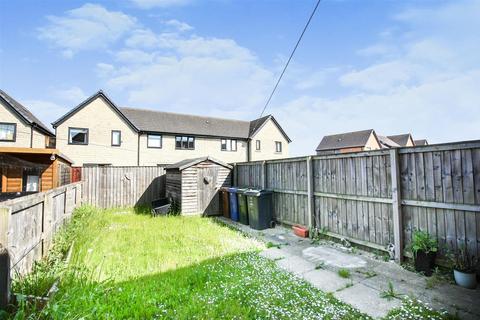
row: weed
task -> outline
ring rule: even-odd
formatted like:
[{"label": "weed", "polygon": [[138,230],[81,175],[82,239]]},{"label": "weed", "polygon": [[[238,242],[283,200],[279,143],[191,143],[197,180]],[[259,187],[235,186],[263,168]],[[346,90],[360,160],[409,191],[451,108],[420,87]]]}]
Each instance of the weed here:
[{"label": "weed", "polygon": [[345,278],[350,278],[351,276],[351,274],[349,270],[344,268],[340,269],[339,268],[338,272],[337,272],[340,277]]},{"label": "weed", "polygon": [[272,242],[271,243],[270,241],[266,243],[266,247],[269,248],[276,248],[280,249],[281,245],[280,247],[280,244],[276,244]]},{"label": "weed", "polygon": [[395,291],[392,282],[389,281],[387,290],[383,291],[380,293],[380,297],[386,299],[390,301],[391,300],[395,298],[401,298],[403,295]]},{"label": "weed", "polygon": [[355,272],[362,274],[363,276],[364,274],[367,279],[370,278],[374,277],[378,274],[377,273],[373,271],[368,271],[358,270]]},{"label": "weed", "polygon": [[316,265],[315,268],[316,270],[320,269],[324,269],[325,267],[325,263],[326,262],[322,261]]}]

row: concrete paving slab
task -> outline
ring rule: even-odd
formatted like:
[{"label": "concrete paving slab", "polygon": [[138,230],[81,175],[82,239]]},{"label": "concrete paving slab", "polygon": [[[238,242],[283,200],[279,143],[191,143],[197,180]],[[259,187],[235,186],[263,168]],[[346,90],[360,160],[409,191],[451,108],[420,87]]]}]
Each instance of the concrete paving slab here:
[{"label": "concrete paving slab", "polygon": [[280,260],[291,256],[292,255],[284,250],[277,248],[270,248],[261,252],[259,255],[268,259],[273,260]]},{"label": "concrete paving slab", "polygon": [[337,268],[345,268],[349,269],[366,267],[367,263],[366,260],[360,257],[351,254],[345,253],[335,249],[326,247],[308,247],[302,251],[303,257],[307,260],[317,264],[323,262],[325,265],[330,266]]},{"label": "concrete paving slab", "polygon": [[345,279],[338,276],[335,272],[329,270],[321,269],[305,272],[302,276],[305,280],[317,288],[323,291],[328,292],[333,292],[338,290],[343,289],[347,286],[347,284],[351,283],[351,280]]},{"label": "concrete paving slab", "polygon": [[351,305],[360,311],[369,315],[375,318],[385,317],[391,309],[401,306],[401,301],[397,299],[389,300],[381,298],[378,291],[367,286],[361,283],[359,283],[340,291],[335,292],[334,296],[340,300]]},{"label": "concrete paving slab", "polygon": [[285,270],[300,276],[306,272],[311,271],[315,269],[316,265],[297,256],[293,256],[277,261],[276,263],[279,267]]}]

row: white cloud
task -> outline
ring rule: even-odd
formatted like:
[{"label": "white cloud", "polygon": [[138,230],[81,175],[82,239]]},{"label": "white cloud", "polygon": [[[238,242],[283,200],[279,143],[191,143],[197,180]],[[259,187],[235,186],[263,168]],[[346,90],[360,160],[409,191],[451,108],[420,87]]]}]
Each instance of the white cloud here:
[{"label": "white cloud", "polygon": [[165,25],[173,28],[177,31],[184,32],[193,30],[194,28],[188,24],[175,19],[171,19],[164,22]]},{"label": "white cloud", "polygon": [[150,9],[156,7],[160,7],[162,8],[174,6],[182,6],[188,4],[192,2],[192,0],[130,0],[132,3],[139,7],[143,9]]},{"label": "white cloud", "polygon": [[43,100],[39,100],[34,99],[30,100],[23,100],[22,103],[24,105],[33,113],[49,128],[53,130],[50,124],[62,115],[69,111],[72,106],[70,105],[62,105],[51,101]]},{"label": "white cloud", "polygon": [[62,50],[62,54],[66,57],[71,57],[79,51],[104,48],[117,40],[133,27],[136,25],[136,19],[129,16],[121,12],[109,11],[100,5],[94,4],[86,4],[81,7],[68,11],[62,16],[47,16],[49,22],[46,26],[39,28],[39,38],[48,42],[53,46]]},{"label": "white cloud", "polygon": [[381,134],[392,134],[410,132],[417,138],[426,138],[432,143],[479,139],[480,115],[478,104],[480,97],[478,86],[480,82],[480,66],[478,62],[478,52],[480,52],[480,22],[480,1],[460,1],[429,9],[408,9],[395,16],[393,21],[396,25],[390,28],[387,34],[381,33],[378,42],[358,51],[359,56],[367,58],[370,62],[363,67],[352,68],[337,78],[329,78],[328,82],[338,81],[347,92],[336,98],[328,98],[312,95],[305,95],[286,102],[275,110],[281,123],[286,125],[294,142],[290,151],[294,154],[312,153],[323,135],[341,132],[374,128]]},{"label": "white cloud", "polygon": [[84,100],[88,97],[82,89],[78,87],[74,86],[74,87],[63,89],[58,89],[54,90],[53,95],[56,98],[64,102],[70,103],[73,104],[77,104]]}]

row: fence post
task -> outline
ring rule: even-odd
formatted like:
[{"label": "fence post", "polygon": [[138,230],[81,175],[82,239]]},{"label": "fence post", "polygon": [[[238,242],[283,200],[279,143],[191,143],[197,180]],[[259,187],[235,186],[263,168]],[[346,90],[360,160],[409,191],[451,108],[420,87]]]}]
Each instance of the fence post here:
[{"label": "fence post", "polygon": [[400,263],[403,259],[403,230],[402,221],[401,198],[400,173],[399,155],[397,148],[392,148],[390,151],[391,174],[392,194],[393,222],[394,239],[395,255],[395,260]]},{"label": "fence post", "polygon": [[8,239],[9,221],[11,213],[11,209],[7,207],[0,207],[0,310],[5,309],[10,301],[10,262],[8,250]]},{"label": "fence post", "polygon": [[306,158],[307,172],[307,190],[308,198],[307,202],[308,220],[308,226],[310,235],[312,235],[312,230],[314,218],[314,212],[315,214],[314,205],[315,205],[314,200],[313,176],[312,162],[312,158],[313,157],[309,156]]},{"label": "fence post", "polygon": [[267,176],[266,165],[266,161],[263,161],[262,164],[262,174],[261,187],[263,190],[267,189]]},{"label": "fence post", "polygon": [[238,186],[238,170],[237,165],[235,162],[233,165],[233,186]]}]

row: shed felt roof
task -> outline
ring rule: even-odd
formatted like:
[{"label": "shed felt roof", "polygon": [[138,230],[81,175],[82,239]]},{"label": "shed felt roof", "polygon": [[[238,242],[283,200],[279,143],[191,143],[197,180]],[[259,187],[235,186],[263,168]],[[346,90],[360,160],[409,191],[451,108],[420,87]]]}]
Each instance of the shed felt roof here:
[{"label": "shed felt roof", "polygon": [[8,104],[12,108],[14,112],[30,125],[36,126],[41,131],[46,134],[50,136],[55,136],[45,124],[44,124],[24,106],[9,95],[4,91],[0,89],[0,98]]},{"label": "shed felt roof", "polygon": [[372,133],[375,134],[373,129],[351,132],[332,135],[324,136],[319,145],[317,146],[316,151],[332,150],[337,149],[356,147],[362,147],[366,145],[369,138]]},{"label": "shed felt roof", "polygon": [[414,140],[414,145],[417,146],[423,146],[428,145],[428,141],[425,139],[421,139],[417,140]]},{"label": "shed felt roof", "polygon": [[[409,133],[405,134],[393,135],[387,137],[392,140],[401,146],[406,146],[408,142],[408,141],[411,137],[411,134]],[[413,142],[413,139],[412,140]]]},{"label": "shed felt roof", "polygon": [[218,164],[227,168],[231,169],[233,168],[232,166],[217,159],[207,156],[203,157],[201,157],[190,159],[186,159],[173,164],[169,165],[164,168],[167,170],[174,169],[183,170],[190,167],[202,162],[206,161],[210,161]]}]

